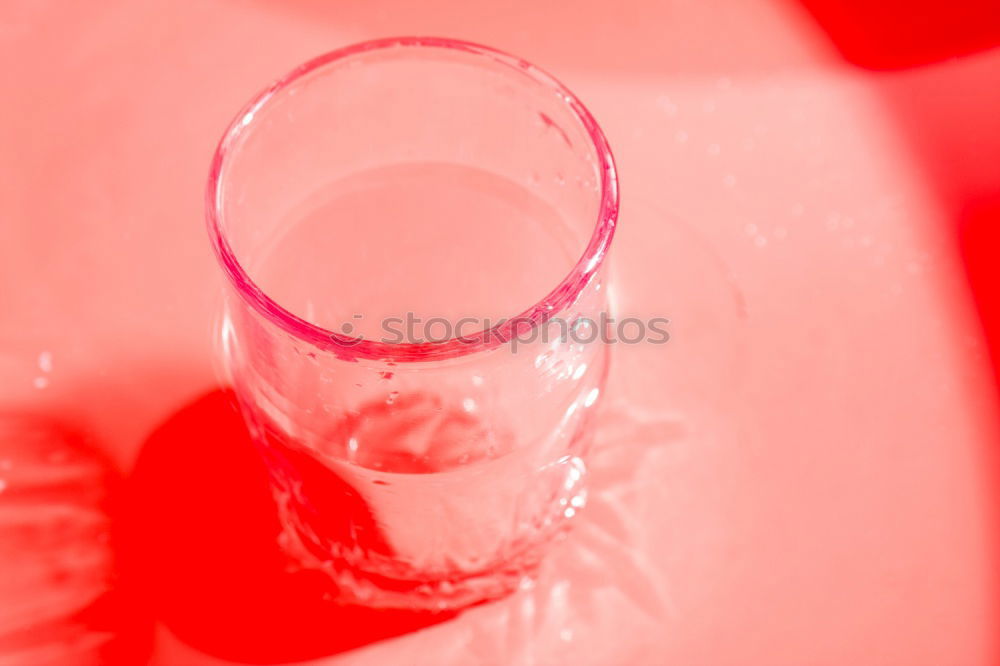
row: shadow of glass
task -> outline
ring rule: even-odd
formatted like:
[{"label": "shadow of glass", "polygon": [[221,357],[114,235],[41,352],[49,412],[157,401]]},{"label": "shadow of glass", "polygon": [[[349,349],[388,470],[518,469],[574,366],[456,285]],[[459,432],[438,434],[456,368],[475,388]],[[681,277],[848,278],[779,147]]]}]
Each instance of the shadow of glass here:
[{"label": "shadow of glass", "polygon": [[[229,391],[215,390],[177,411],[147,439],[129,482],[121,520],[124,574],[132,587],[143,596],[149,612],[186,644],[213,657],[258,664],[304,660],[338,653],[444,621],[454,614],[385,610],[339,604],[333,583],[325,573],[295,567],[278,546],[279,524],[264,464],[254,447]],[[330,522],[354,523],[366,509],[356,493],[325,470],[328,489],[321,511]]]}]

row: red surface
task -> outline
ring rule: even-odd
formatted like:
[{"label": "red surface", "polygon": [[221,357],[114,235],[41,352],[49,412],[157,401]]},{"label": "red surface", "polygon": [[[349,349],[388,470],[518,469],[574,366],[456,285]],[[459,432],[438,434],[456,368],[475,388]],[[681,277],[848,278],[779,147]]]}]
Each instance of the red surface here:
[{"label": "red surface", "polygon": [[[968,283],[980,294],[978,310],[995,332],[995,218],[1000,147],[1000,53],[977,41],[972,55],[878,75],[846,64],[820,24],[793,2],[516,4],[265,2],[240,3],[4,4],[0,29],[5,103],[0,111],[0,400],[7,409],[55,414],[92,436],[121,469],[130,471],[148,434],[213,383],[211,337],[219,274],[202,228],[202,193],[211,151],[230,115],[263,83],[315,54],[362,39],[393,34],[442,34],[487,43],[522,56],[559,75],[592,109],[614,148],[622,180],[622,218],[612,257],[620,313],[671,318],[669,345],[616,348],[607,411],[598,426],[591,501],[570,539],[556,547],[538,587],[443,622],[316,663],[381,663],[992,664],[1000,660],[997,518],[997,403],[987,344]],[[156,634],[154,664],[216,664],[204,613],[213,595],[203,588],[186,613],[176,597]],[[202,471],[216,507],[226,507],[225,483],[252,482],[252,463],[233,454],[229,481]],[[162,491],[150,509],[183,532],[184,488]],[[216,532],[191,518],[207,562],[221,559]],[[235,507],[225,529],[250,539],[259,523]],[[197,452],[169,462],[191,473],[214,459]],[[266,659],[249,624],[244,651],[227,657]],[[220,585],[263,585],[245,572]],[[333,642],[352,634],[321,623]],[[144,488],[165,482],[155,473]]]}]

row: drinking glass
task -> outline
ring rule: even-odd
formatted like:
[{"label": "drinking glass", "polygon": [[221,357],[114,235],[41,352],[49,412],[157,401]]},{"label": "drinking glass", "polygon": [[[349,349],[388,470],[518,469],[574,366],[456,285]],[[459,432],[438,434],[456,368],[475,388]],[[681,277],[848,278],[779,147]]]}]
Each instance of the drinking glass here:
[{"label": "drinking glass", "polygon": [[281,545],[296,563],[328,572],[341,600],[375,607],[453,609],[504,595],[532,576],[547,545],[584,505],[589,424],[607,374],[609,350],[602,315],[608,307],[604,262],[616,224],[618,196],[614,162],[605,138],[586,108],[558,81],[522,59],[472,43],[436,38],[394,38],[353,45],[306,62],[259,94],[239,112],[216,149],[207,188],[207,220],[211,243],[228,281],[220,349],[243,414],[268,469],[283,527]]}]

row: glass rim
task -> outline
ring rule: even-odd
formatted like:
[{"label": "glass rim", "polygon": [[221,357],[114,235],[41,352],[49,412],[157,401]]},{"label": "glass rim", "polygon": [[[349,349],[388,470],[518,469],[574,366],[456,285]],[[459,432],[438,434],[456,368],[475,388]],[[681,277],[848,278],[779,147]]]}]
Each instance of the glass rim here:
[{"label": "glass rim", "polygon": [[[501,346],[526,331],[542,326],[573,303],[603,263],[616,227],[619,208],[618,184],[615,163],[606,138],[594,118],[578,98],[554,77],[525,60],[487,46],[455,39],[431,37],[392,37],[361,42],[325,53],[300,65],[257,94],[238,112],[225,131],[213,155],[206,190],[206,222],[214,252],[229,280],[241,298],[268,321],[304,342],[348,360],[368,360],[398,363],[450,359]],[[223,228],[223,170],[232,151],[237,148],[241,138],[255,127],[254,120],[257,112],[296,81],[331,64],[361,53],[398,47],[446,49],[475,55],[508,67],[542,85],[561,98],[584,129],[595,152],[600,173],[600,202],[594,230],[582,255],[562,281],[542,299],[524,311],[474,334],[455,336],[443,341],[390,343],[354,337],[325,329],[294,314],[277,303],[253,282],[231,248]]]}]

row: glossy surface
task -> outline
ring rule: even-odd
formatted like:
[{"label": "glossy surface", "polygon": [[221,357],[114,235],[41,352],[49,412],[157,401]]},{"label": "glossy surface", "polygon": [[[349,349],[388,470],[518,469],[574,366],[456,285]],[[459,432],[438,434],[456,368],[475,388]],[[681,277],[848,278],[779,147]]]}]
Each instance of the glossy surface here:
[{"label": "glossy surface", "polygon": [[[111,2],[99,8],[26,2],[6,5],[1,37],[8,91],[0,132],[0,195],[5,217],[0,233],[0,393],[6,406],[57,411],[93,434],[123,468],[129,468],[150,430],[212,384],[210,330],[219,284],[202,225],[202,186],[214,143],[234,109],[265,80],[320,52],[368,37],[404,33],[456,35],[515,52],[554,72],[586,101],[615,146],[624,198],[614,264],[620,311],[671,317],[671,342],[662,347],[617,347],[588,511],[552,561],[565,575],[442,624],[316,663],[361,664],[403,663],[990,664],[998,660],[996,404],[987,351],[970,298],[957,241],[960,220],[988,230],[989,209],[966,206],[996,196],[1000,143],[997,51],[879,76],[841,63],[824,35],[796,5],[676,2],[583,3],[571,19],[557,3],[525,3],[509,14],[485,3],[465,14],[450,3],[222,3],[203,6]],[[216,664],[161,629],[156,663]],[[40,353],[51,352],[51,370],[40,368]]]}]

